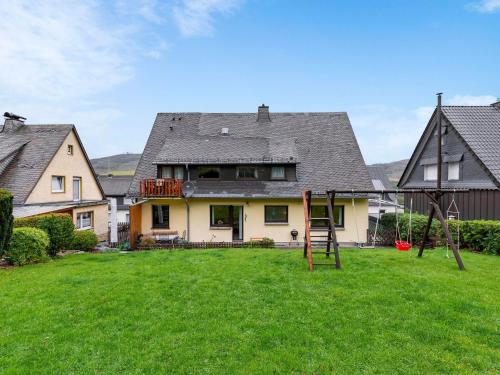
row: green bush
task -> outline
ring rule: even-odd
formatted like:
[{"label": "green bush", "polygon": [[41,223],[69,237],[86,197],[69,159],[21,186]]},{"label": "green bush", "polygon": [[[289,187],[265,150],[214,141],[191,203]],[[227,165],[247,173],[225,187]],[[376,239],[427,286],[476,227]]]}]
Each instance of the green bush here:
[{"label": "green bush", "polygon": [[253,240],[245,242],[244,247],[257,248],[274,248],[275,244],[274,240],[270,238],[265,237],[259,240]]},{"label": "green bush", "polygon": [[500,255],[500,221],[486,220],[474,220],[472,221],[464,221],[461,229],[463,236],[463,240],[464,246],[477,251],[482,251],[489,254],[495,254]]},{"label": "green bush", "polygon": [[[412,222],[411,226],[412,238],[412,243],[421,243],[425,228],[427,224],[428,216],[412,213],[411,218]],[[396,213],[386,213],[381,216],[379,226],[380,224],[380,230],[395,231],[396,227]],[[407,238],[410,216],[409,212],[403,214],[399,214],[399,226],[402,239],[406,240]],[[434,219],[429,230],[429,238],[435,237],[439,232],[438,230],[440,226],[438,220]]]},{"label": "green bush", "polygon": [[72,217],[67,214],[59,214],[55,213],[55,214],[42,215],[33,217],[15,219],[14,223],[14,227],[33,227],[44,230],[48,234],[50,242],[49,247],[47,251],[50,256],[55,256],[60,251],[67,248],[71,243],[73,236],[74,227]]},{"label": "green bush", "polygon": [[74,250],[89,251],[94,250],[98,242],[98,239],[95,233],[91,231],[85,230],[80,231],[74,231],[73,236],[71,243],[71,248]]},{"label": "green bush", "polygon": [[40,229],[34,228],[26,227],[24,228],[15,228],[13,231],[9,247],[5,253],[5,257],[8,262],[15,265],[22,265],[44,260],[47,256],[46,251],[49,245],[49,238],[46,232]]},{"label": "green bush", "polygon": [[0,189],[0,257],[6,251],[10,241],[11,235],[12,237],[13,221],[14,219],[12,214],[13,208],[13,198],[12,194],[8,191],[4,189]]}]

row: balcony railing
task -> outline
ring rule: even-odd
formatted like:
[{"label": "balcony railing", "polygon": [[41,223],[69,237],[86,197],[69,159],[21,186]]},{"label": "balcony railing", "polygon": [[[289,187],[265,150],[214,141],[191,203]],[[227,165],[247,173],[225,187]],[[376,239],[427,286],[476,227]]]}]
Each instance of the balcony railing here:
[{"label": "balcony railing", "polygon": [[157,178],[153,179],[143,179],[140,184],[140,193],[141,197],[181,197],[182,193],[182,186],[183,180],[175,179],[167,179]]}]

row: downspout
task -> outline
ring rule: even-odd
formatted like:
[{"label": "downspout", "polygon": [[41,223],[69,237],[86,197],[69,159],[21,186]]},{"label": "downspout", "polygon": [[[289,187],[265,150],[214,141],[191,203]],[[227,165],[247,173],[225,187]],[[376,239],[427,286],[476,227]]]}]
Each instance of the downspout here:
[{"label": "downspout", "polygon": [[[186,226],[187,224],[186,231],[186,239],[189,243],[190,239],[190,210],[189,201],[187,197],[185,197],[186,211]],[[190,181],[190,177],[189,168],[188,164],[186,162],[187,181]]]},{"label": "downspout", "polygon": [[188,198],[185,198],[186,210],[186,216],[187,220],[186,225],[187,225],[186,232],[186,239],[189,243],[190,239],[190,208]]}]

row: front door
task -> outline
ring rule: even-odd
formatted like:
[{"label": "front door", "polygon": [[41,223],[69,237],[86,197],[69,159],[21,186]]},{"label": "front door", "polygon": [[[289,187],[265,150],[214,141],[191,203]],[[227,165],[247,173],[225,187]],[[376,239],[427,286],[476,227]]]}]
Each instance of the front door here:
[{"label": "front door", "polygon": [[243,206],[233,206],[233,223],[232,227],[233,235],[233,241],[242,241],[243,239]]},{"label": "front door", "polygon": [[80,201],[81,199],[81,177],[73,177],[73,201]]}]

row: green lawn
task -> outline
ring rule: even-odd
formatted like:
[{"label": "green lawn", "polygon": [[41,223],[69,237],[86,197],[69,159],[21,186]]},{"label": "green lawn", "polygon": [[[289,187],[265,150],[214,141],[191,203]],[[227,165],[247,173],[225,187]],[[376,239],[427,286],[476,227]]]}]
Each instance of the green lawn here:
[{"label": "green lawn", "polygon": [[119,374],[123,373],[172,374],[270,374],[391,373],[412,374],[445,373],[496,373],[500,372],[499,297],[500,257],[462,253],[467,271],[459,272],[453,259],[445,259],[443,251],[428,251],[421,260],[393,250],[341,250],[343,270],[323,269],[310,273],[300,250],[231,250],[188,250],[72,255],[53,262],[0,271],[1,294],[0,343],[0,373],[27,374]]}]

